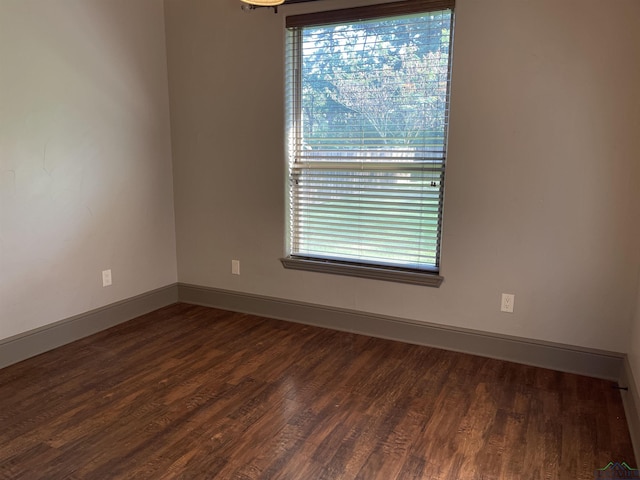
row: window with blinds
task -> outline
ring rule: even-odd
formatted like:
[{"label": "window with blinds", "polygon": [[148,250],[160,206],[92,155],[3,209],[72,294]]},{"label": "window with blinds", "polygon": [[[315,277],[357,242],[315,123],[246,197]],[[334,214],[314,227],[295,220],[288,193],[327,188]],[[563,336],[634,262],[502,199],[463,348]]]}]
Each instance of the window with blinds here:
[{"label": "window with blinds", "polygon": [[440,239],[447,138],[453,11],[453,2],[436,0],[414,0],[375,6],[287,17],[287,63],[288,232],[288,257],[282,260],[285,267],[345,274],[437,286],[443,280],[439,275]]}]

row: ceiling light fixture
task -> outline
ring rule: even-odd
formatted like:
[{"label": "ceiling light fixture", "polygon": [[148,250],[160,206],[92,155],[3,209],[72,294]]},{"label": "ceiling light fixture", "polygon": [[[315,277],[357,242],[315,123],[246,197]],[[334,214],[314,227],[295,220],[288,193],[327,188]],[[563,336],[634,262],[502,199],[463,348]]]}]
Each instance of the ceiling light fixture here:
[{"label": "ceiling light fixture", "polygon": [[241,9],[246,12],[250,12],[256,9],[263,8],[272,8],[276,14],[279,6],[284,4],[286,5],[300,3],[314,2],[319,0],[240,0],[241,5]]},{"label": "ceiling light fixture", "polygon": [[241,0],[242,2],[250,5],[261,6],[272,7],[277,6],[283,4],[285,0]]}]

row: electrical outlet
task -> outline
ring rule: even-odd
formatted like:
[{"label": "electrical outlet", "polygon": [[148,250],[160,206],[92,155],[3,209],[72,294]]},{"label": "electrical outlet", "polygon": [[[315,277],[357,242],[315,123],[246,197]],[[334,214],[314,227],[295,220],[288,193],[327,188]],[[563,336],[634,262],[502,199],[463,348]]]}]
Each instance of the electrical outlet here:
[{"label": "electrical outlet", "polygon": [[513,313],[514,309],[514,303],[515,295],[513,294],[507,294],[503,293],[501,299],[501,310],[502,312]]},{"label": "electrical outlet", "polygon": [[232,274],[236,275],[240,275],[240,261],[238,260],[232,260]]},{"label": "electrical outlet", "polygon": [[111,269],[106,270],[102,271],[102,279],[103,287],[106,287],[112,285],[112,276]]}]

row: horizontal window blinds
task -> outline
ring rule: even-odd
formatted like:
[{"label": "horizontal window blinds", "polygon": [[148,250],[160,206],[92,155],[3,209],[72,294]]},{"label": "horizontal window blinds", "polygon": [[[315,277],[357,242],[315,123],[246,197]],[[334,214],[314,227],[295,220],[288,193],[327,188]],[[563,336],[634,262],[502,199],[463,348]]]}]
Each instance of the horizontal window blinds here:
[{"label": "horizontal window blinds", "polygon": [[[289,178],[289,254],[294,257],[432,271],[438,270],[447,131],[452,9],[443,9],[360,21],[291,27],[288,32],[287,79]],[[292,24],[305,24],[308,18],[294,17]]]}]

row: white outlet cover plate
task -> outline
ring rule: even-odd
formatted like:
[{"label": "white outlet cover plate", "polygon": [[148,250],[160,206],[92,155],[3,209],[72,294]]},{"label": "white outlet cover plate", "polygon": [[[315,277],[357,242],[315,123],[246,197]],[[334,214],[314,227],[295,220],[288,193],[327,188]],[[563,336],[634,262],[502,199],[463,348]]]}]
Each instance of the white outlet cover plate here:
[{"label": "white outlet cover plate", "polygon": [[102,271],[102,275],[103,287],[106,287],[112,285],[112,277],[111,270],[110,269]]},{"label": "white outlet cover plate", "polygon": [[232,274],[236,275],[240,275],[240,261],[238,260],[232,260]]},{"label": "white outlet cover plate", "polygon": [[515,295],[513,294],[509,294],[503,293],[501,299],[501,311],[504,312],[509,313],[513,313],[514,309],[514,305]]}]

